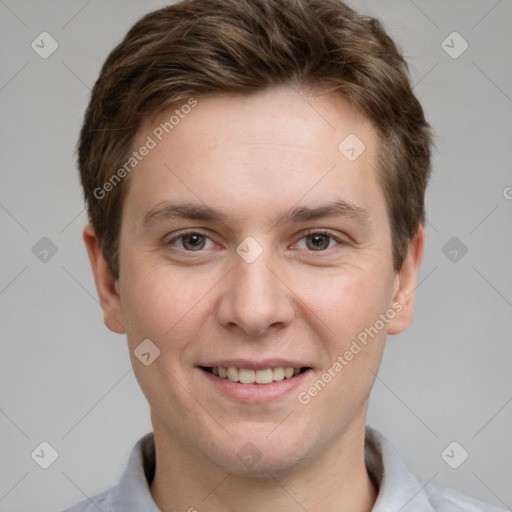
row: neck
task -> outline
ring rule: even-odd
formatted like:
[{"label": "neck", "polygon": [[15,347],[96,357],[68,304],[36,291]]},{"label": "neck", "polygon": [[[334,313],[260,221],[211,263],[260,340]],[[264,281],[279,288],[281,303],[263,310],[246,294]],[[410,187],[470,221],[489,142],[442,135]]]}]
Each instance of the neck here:
[{"label": "neck", "polygon": [[262,510],[271,510],[277,512],[294,512],[301,509],[311,512],[334,510],[338,512],[371,512],[378,493],[368,474],[364,461],[364,421],[330,446],[328,450],[312,462],[295,469],[286,475],[276,478],[269,474],[267,478],[248,478],[230,473],[205,458],[198,458],[196,454],[185,450],[169,432],[159,420],[153,420],[157,467],[151,487],[151,493],[156,504],[162,512],[178,510],[188,511],[229,512],[243,510],[247,512],[258,512]]}]

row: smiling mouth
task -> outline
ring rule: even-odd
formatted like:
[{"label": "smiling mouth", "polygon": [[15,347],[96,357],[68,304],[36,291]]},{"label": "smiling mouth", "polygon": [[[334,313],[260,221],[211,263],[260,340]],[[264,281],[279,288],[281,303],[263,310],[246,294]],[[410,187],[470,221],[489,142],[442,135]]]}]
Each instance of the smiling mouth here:
[{"label": "smiling mouth", "polygon": [[311,369],[310,367],[295,368],[291,367],[279,367],[256,370],[252,369],[233,367],[201,367],[202,370],[222,379],[226,379],[236,383],[247,384],[259,384],[263,385],[281,381],[286,379],[290,379]]}]

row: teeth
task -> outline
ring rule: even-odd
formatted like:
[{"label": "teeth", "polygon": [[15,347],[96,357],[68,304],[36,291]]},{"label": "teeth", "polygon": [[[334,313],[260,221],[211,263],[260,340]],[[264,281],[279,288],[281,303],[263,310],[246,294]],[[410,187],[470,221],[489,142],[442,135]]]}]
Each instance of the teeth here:
[{"label": "teeth", "polygon": [[287,378],[291,378],[294,374],[294,369],[290,367],[288,367],[284,369],[284,377]]},{"label": "teeth", "polygon": [[240,377],[238,368],[234,367],[229,367],[227,370],[227,377],[230,381],[237,382],[241,376]]},{"label": "teeth", "polygon": [[260,370],[255,371],[255,382],[259,384],[267,384],[272,382],[273,380],[273,370],[271,369],[264,369]]},{"label": "teeth", "polygon": [[[231,379],[234,383],[235,382],[239,380],[242,383],[246,384],[250,384],[255,383],[256,379],[256,374],[255,370],[239,368],[241,369],[237,370],[237,371],[239,375],[239,379],[235,380]],[[228,374],[228,380],[229,378],[229,372]]]},{"label": "teeth", "polygon": [[215,367],[211,369],[213,374],[221,378],[226,378],[233,382],[239,382],[245,384],[268,384],[274,382],[280,381],[286,378],[290,378],[300,373],[300,368],[286,367],[280,367],[257,370],[233,367]]},{"label": "teeth", "polygon": [[285,372],[283,367],[277,367],[272,370],[273,376],[273,380],[276,381],[280,381],[284,379],[285,377]]}]

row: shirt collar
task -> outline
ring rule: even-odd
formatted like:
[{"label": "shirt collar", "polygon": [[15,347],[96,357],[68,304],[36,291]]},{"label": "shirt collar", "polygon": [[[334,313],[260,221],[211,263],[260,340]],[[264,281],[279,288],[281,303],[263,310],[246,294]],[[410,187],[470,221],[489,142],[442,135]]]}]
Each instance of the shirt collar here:
[{"label": "shirt collar", "polygon": [[147,434],[138,441],[131,452],[127,465],[121,477],[119,484],[109,498],[107,510],[114,512],[138,512],[143,510],[145,512],[160,512],[152,498],[149,487],[152,481],[154,474],[156,461],[155,452],[154,436],[152,432]]},{"label": "shirt collar", "polygon": [[[381,434],[370,426],[366,426],[365,435],[365,463],[369,474],[378,489],[378,496],[372,512],[385,512],[392,510],[403,512],[436,512],[428,499],[428,494],[422,491],[428,483],[410,473],[399,455],[389,441]],[[108,496],[108,510],[115,512],[133,512],[142,510],[149,512],[160,512],[152,498],[149,488],[154,475],[156,458],[153,433],[149,433],[139,440],[131,452],[128,463],[114,492]]]},{"label": "shirt collar", "polygon": [[403,512],[435,512],[426,492],[422,492],[428,483],[410,473],[398,453],[389,441],[376,430],[367,425],[365,435],[365,463],[370,476],[379,490],[377,500],[371,512],[385,512],[392,510]]}]

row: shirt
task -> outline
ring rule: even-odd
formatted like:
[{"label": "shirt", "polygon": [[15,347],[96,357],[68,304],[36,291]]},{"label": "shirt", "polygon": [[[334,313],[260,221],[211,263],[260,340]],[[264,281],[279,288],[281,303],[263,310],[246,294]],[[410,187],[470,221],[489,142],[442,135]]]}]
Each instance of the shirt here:
[{"label": "shirt", "polygon": [[[503,512],[506,511],[467,496],[462,493],[443,485],[426,481],[410,473],[402,459],[389,441],[381,434],[370,426],[366,426],[365,435],[365,462],[369,475],[378,489],[378,496],[372,512]],[[149,489],[155,470],[155,449],[153,433],[149,433],[139,440],[134,447],[118,485],[89,500],[84,501],[68,509],[64,512],[141,512],[161,512],[153,500]]]}]

